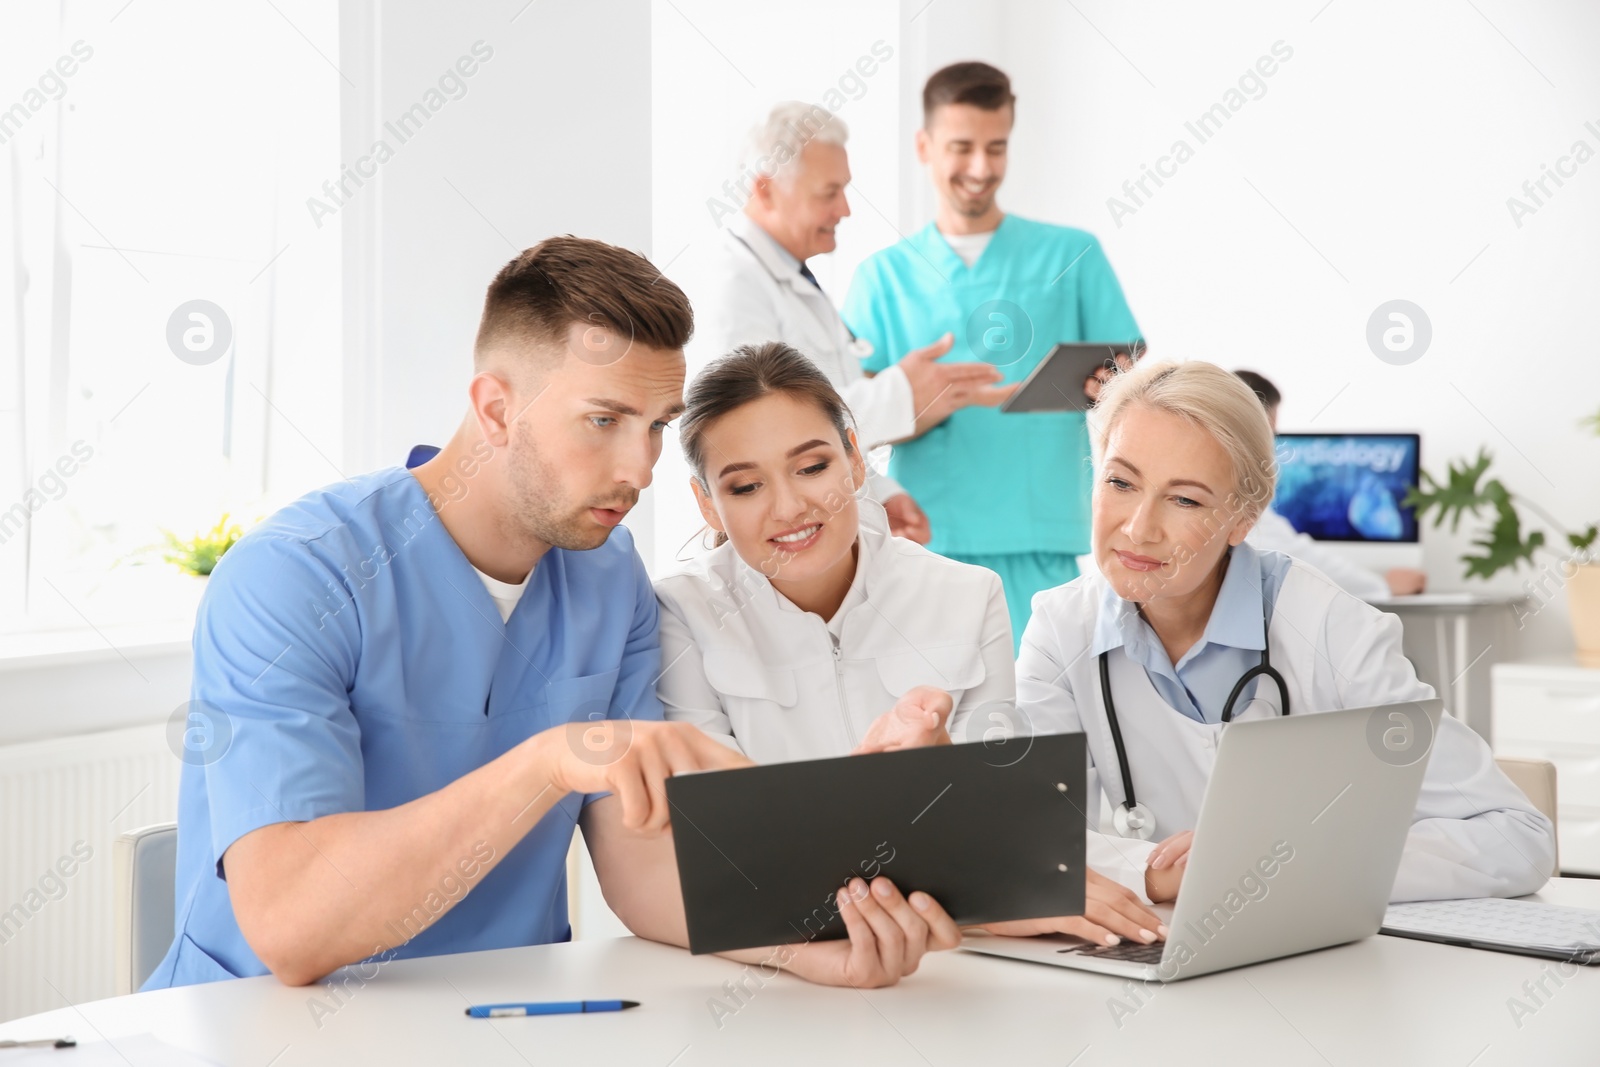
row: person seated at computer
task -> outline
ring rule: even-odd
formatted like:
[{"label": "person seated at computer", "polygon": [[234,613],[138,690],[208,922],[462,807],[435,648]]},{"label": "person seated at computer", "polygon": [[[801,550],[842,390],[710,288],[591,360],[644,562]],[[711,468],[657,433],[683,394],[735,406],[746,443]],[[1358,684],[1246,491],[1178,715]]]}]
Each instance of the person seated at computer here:
[{"label": "person seated at computer", "polygon": [[[662,672],[657,688],[668,720],[687,722],[760,763],[812,759],[951,741],[947,723],[971,720],[977,736],[1014,720],[1015,681],[1009,616],[1000,578],[992,571],[935,555],[910,540],[890,535],[883,508],[860,493],[867,471],[847,407],[822,370],[791,346],[773,342],[744,346],[708,366],[689,386],[679,432],[700,511],[719,544],[655,586],[661,609]],[[991,926],[991,933],[1069,932],[1111,945],[1126,937],[1150,943],[1161,935],[1161,922],[1127,886],[1090,871],[1085,916]],[[1128,864],[1128,878],[1142,884],[1142,869]]]},{"label": "person seated at computer", "polygon": [[[1019,713],[1038,732],[1085,732],[1091,761],[1089,792],[1104,791],[1118,829],[1146,857],[1148,890],[1155,901],[1175,897],[1220,736],[1227,722],[1432,699],[1402,652],[1400,620],[1350,595],[1314,567],[1285,554],[1253,547],[1246,537],[1274,493],[1274,437],[1263,407],[1243,380],[1207,362],[1146,362],[1114,376],[1103,388],[1088,423],[1095,478],[1091,508],[1093,549],[1098,571],[1035,596],[1017,664]],[[1553,827],[1497,767],[1483,738],[1448,715],[1439,723],[1392,900],[1521,895],[1539,889],[1552,869]],[[1259,664],[1277,669],[1281,685],[1268,675],[1244,676]]]},{"label": "person seated at computer", "polygon": [[[1424,591],[1427,577],[1423,571],[1411,568],[1391,568],[1382,577],[1350,561],[1335,548],[1296,530],[1290,522],[1271,507],[1269,503],[1262,511],[1246,539],[1256,549],[1277,551],[1301,559],[1315,567],[1353,595],[1368,600],[1416,594]],[[1265,408],[1271,428],[1276,433],[1281,393],[1270,380],[1255,371],[1237,370],[1236,374],[1252,389]]]}]

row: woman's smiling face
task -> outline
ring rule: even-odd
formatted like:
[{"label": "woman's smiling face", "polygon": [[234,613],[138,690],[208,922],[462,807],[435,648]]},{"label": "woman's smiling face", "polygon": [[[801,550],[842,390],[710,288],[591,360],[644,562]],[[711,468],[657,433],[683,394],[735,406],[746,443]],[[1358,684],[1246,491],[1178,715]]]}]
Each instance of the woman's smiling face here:
[{"label": "woman's smiling face", "polygon": [[1229,454],[1210,433],[1181,416],[1133,402],[1118,418],[1108,434],[1093,494],[1093,541],[1096,564],[1121,598],[1138,603],[1167,598],[1180,599],[1194,592],[1214,573],[1228,547],[1242,542],[1254,521],[1242,504]]},{"label": "woman's smiling face", "polygon": [[779,585],[822,578],[850,558],[860,524],[855,492],[865,479],[865,466],[851,431],[849,452],[829,416],[817,404],[773,392],[718,418],[704,433],[705,490],[696,480],[691,483],[705,521],[714,529],[726,533],[739,557]]}]

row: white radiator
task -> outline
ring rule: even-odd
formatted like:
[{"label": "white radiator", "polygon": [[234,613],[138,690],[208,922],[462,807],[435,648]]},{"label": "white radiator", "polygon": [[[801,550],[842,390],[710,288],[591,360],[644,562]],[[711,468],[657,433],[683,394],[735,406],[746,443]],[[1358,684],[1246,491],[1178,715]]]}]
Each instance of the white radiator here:
[{"label": "white radiator", "polygon": [[113,995],[113,839],[119,833],[145,824],[175,820],[180,762],[167,745],[165,723],[0,747],[0,1021]]}]

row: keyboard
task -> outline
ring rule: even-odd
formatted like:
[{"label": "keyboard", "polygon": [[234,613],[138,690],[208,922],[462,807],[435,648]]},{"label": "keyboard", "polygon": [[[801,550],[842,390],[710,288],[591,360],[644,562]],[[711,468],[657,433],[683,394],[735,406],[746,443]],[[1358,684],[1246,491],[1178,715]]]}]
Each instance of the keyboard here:
[{"label": "keyboard", "polygon": [[1600,964],[1600,911],[1505,898],[1479,898],[1449,901],[1428,901],[1390,905],[1381,928],[1383,933],[1561,956],[1582,964]]},{"label": "keyboard", "polygon": [[1125,940],[1116,946],[1077,946],[1061,949],[1057,951],[1098,959],[1105,959],[1142,964],[1156,965],[1160,963],[1164,955],[1165,943],[1159,941],[1148,944]]}]

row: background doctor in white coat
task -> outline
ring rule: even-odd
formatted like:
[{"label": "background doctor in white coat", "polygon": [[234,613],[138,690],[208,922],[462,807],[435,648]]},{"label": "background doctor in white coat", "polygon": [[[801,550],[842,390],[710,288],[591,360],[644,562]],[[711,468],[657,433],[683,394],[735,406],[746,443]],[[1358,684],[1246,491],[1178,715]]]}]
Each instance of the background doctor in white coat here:
[{"label": "background doctor in white coat", "polygon": [[[869,450],[924,433],[964,406],[1001,402],[1015,387],[996,387],[1001,372],[986,362],[938,363],[953,345],[951,336],[912,353],[879,375],[867,376],[860,361],[873,353],[870,344],[855,339],[805,263],[810,257],[834,251],[836,225],[851,214],[846,194],[850,176],[845,144],[848,134],[844,121],[818,105],[789,101],[778,104],[745,138],[740,173],[752,176],[750,194],[742,212],[728,218],[712,262],[700,284],[691,286],[697,329],[689,353],[689,380],[702,366],[742,345],[781,340],[815,361],[849,405],[864,446]],[[885,507],[893,533],[926,544],[932,535],[925,515],[905,490],[881,473],[872,474],[867,493]]]},{"label": "background doctor in white coat", "polygon": [[[1155,818],[1153,841],[1121,841],[1125,861],[1145,866],[1146,891],[1156,902],[1175,896],[1221,732],[1223,707],[1237,679],[1261,659],[1264,631],[1272,664],[1286,680],[1293,715],[1433,698],[1402,652],[1399,620],[1359,600],[1304,562],[1245,543],[1254,520],[1274,493],[1273,436],[1261,404],[1241,379],[1212,364],[1142,362],[1105,386],[1089,420],[1095,476],[1092,517],[1093,547],[1099,570],[1036,596],[1017,662],[1019,710],[1035,732],[1086,732],[1091,761],[1090,794],[1098,784],[1114,807],[1126,796],[1104,705],[1099,666],[1105,656],[1136,798]],[[1485,741],[1459,720],[1445,716],[1434,739],[1413,823],[1391,895],[1393,901],[1521,894],[1537,891],[1551,873],[1554,855],[1553,827],[1496,766]],[[1241,693],[1235,720],[1279,715],[1282,701],[1272,682],[1258,677]]]}]

